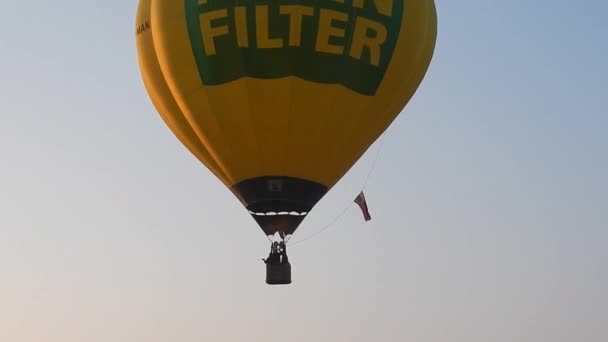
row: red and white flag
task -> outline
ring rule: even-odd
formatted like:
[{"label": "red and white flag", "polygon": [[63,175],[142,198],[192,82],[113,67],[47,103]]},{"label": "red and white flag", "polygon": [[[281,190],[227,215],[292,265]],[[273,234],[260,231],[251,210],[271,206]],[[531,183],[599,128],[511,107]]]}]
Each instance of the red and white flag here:
[{"label": "red and white flag", "polygon": [[359,195],[355,198],[354,202],[359,206],[363,214],[365,221],[370,221],[371,217],[363,191],[361,191]]}]

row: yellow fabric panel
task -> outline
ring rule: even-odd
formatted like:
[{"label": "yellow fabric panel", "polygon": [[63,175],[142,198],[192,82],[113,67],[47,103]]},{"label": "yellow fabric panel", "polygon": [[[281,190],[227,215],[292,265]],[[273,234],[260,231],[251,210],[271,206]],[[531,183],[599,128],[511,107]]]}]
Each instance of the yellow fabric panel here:
[{"label": "yellow fabric panel", "polygon": [[336,102],[344,103],[339,93],[350,93],[343,90],[339,85],[321,85],[293,78],[293,93],[291,110],[289,114],[290,123],[288,140],[289,158],[286,164],[286,176],[307,179],[330,187],[331,183],[327,176],[329,170],[333,169],[335,161],[327,160],[328,150],[331,146],[331,140],[340,134],[341,126],[337,131],[329,129],[336,125],[343,125],[338,118],[348,109],[343,107],[336,111],[339,106]]},{"label": "yellow fabric panel", "polygon": [[[171,93],[184,116],[196,134],[201,144],[205,146],[211,157],[217,164],[225,176],[225,181],[229,186],[234,184],[234,170],[229,167],[230,163],[235,157],[230,149],[229,140],[224,134],[225,130],[222,126],[221,117],[222,103],[216,98],[209,98],[206,93],[199,91],[202,87],[190,49],[185,26],[178,23],[183,23],[185,15],[183,2],[177,1],[151,0],[151,12],[152,32],[154,36],[157,55],[162,72],[164,74]],[[246,125],[246,115],[241,124]],[[241,105],[241,109],[247,109]]]},{"label": "yellow fabric panel", "polygon": [[[376,93],[372,96],[360,94],[341,85],[316,83],[293,76],[265,79],[244,77],[223,84],[206,86],[202,84],[188,33],[184,2],[179,0],[149,0],[151,5],[152,34],[161,71],[169,91],[164,93],[150,91],[152,97],[174,101],[177,107],[170,111],[185,118],[194,134],[186,135],[185,141],[192,145],[201,147],[209,153],[201,158],[208,165],[216,165],[217,173],[229,187],[246,179],[264,176],[287,176],[310,180],[331,188],[390,124],[413,96],[428,67],[433,53],[436,35],[436,14],[433,0],[405,0],[404,16],[401,22],[401,30],[390,64]],[[281,45],[279,39],[266,37],[268,27],[257,25],[264,29],[261,42],[267,47]],[[374,1],[379,10],[390,13],[393,8],[387,1]],[[237,26],[240,46],[248,42],[243,35],[246,26]],[[325,42],[321,47],[329,51],[336,49]],[[363,6],[364,2],[359,1],[357,6]],[[151,83],[161,82],[155,78]],[[334,30],[332,34],[341,34]]]},{"label": "yellow fabric panel", "polygon": [[209,154],[185,119],[181,111],[175,102],[162,73],[158,61],[154,44],[153,35],[150,29],[150,24],[151,0],[141,0],[138,5],[136,17],[136,43],[138,55],[138,61],[143,82],[154,106],[165,123],[185,147],[215,175],[222,181],[225,181],[225,176],[213,159],[211,159]]},{"label": "yellow fabric panel", "polygon": [[[250,128],[256,137],[257,145],[256,157],[259,161],[259,169],[255,170],[238,161],[233,167],[242,170],[240,180],[247,179],[256,174],[273,175],[279,175],[284,174],[285,162],[288,158],[286,143],[289,137],[288,123],[290,107],[292,102],[292,83],[288,78],[270,81],[245,78],[234,82],[247,84],[249,102],[248,106],[253,119]],[[240,113],[233,113],[238,118]]]}]

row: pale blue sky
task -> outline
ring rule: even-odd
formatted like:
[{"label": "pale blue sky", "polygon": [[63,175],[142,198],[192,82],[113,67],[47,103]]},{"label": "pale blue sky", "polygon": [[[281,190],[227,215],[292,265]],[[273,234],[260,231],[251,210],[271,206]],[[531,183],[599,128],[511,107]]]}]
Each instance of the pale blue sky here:
[{"label": "pale blue sky", "polygon": [[[436,54],[427,77],[412,102],[390,128],[366,192],[374,220],[366,224],[355,207],[326,232],[290,249],[294,283],[287,287],[267,287],[262,259],[268,251],[266,238],[236,199],[177,142],[154,111],[140,80],[134,42],[135,1],[95,1],[58,0],[34,3],[18,0],[1,5],[0,19],[0,341],[26,342],[306,341],[597,342],[608,341],[608,187],[607,24],[608,6],[604,1],[526,1],[438,0],[439,32]],[[311,235],[333,219],[358,192],[378,149],[377,143],[312,213],[293,240]]]}]

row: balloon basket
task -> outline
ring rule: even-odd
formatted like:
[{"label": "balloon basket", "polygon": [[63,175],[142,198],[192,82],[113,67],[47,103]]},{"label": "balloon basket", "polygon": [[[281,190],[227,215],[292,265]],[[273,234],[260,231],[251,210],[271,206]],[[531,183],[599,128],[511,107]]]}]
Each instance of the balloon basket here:
[{"label": "balloon basket", "polygon": [[291,266],[289,262],[285,262],[276,264],[268,263],[266,265],[266,283],[270,285],[283,285],[291,283]]}]

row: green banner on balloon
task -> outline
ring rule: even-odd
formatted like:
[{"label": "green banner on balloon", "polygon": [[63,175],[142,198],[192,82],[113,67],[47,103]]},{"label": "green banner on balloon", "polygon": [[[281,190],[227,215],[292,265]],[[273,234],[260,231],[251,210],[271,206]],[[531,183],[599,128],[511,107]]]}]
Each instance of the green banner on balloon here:
[{"label": "green banner on balloon", "polygon": [[398,0],[259,0],[255,1],[241,0],[226,1],[214,0],[185,0],[187,25],[192,50],[202,82],[206,85],[219,85],[245,77],[271,79],[293,76],[312,82],[342,85],[361,94],[374,96],[383,78],[392,57],[401,28],[404,4]]}]

